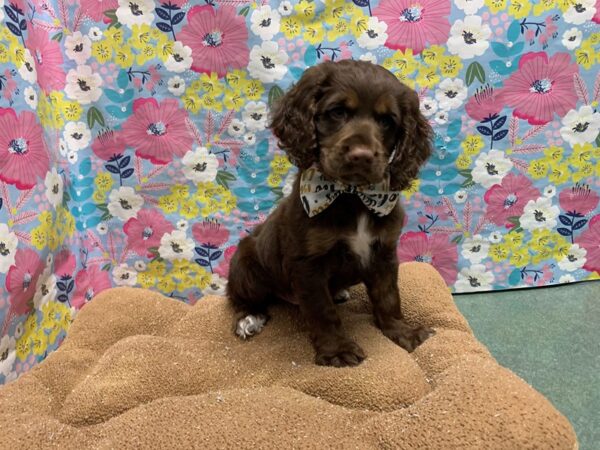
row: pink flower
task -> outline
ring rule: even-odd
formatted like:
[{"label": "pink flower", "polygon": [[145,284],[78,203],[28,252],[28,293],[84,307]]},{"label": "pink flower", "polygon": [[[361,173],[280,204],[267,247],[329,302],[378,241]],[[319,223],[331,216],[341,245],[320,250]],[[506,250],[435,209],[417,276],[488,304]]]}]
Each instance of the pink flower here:
[{"label": "pink flower", "polygon": [[216,249],[228,241],[229,237],[229,230],[226,228],[222,228],[220,224],[215,221],[205,220],[205,222],[193,224],[192,231],[195,240],[200,243],[210,248]]},{"label": "pink flower", "polygon": [[28,37],[26,43],[26,47],[28,48],[35,63],[37,75],[37,82],[44,91],[61,90],[65,87],[65,73],[63,69],[63,58],[59,42],[51,39],[48,32],[41,28],[35,26],[28,29]]},{"label": "pink flower", "polygon": [[221,262],[218,267],[213,270],[213,272],[225,278],[229,276],[230,263],[233,256],[237,250],[237,246],[231,246],[226,249],[223,254],[223,258]]},{"label": "pink flower", "polygon": [[90,265],[85,269],[80,271],[75,278],[75,290],[70,305],[78,309],[91,300],[96,295],[102,291],[111,287],[111,284],[108,271],[101,270],[98,265]]},{"label": "pink flower", "polygon": [[591,219],[588,227],[579,237],[575,239],[575,243],[577,243],[587,251],[586,258],[586,262],[583,267],[586,270],[593,272],[598,272],[600,275],[600,213]]},{"label": "pink flower", "polygon": [[567,53],[557,53],[550,58],[544,51],[524,54],[519,62],[519,69],[510,76],[499,95],[499,101],[515,108],[512,115],[526,120],[533,125],[542,125],[552,120],[555,113],[562,117],[570,110],[575,108],[577,99],[573,84],[573,74],[578,72],[578,65],[571,62],[571,56]]},{"label": "pink flower", "polygon": [[600,0],[596,0],[595,6],[596,10],[596,12],[594,16],[592,17],[592,21],[596,23],[600,24]]},{"label": "pink flower", "polygon": [[133,115],[129,117],[123,126],[120,139],[136,149],[136,153],[139,157],[150,160],[153,164],[165,164],[171,161],[175,155],[181,157],[191,149],[193,138],[185,123],[188,114],[180,109],[176,99],[165,99],[159,104],[155,98],[135,100],[133,106]]},{"label": "pink flower", "polygon": [[100,133],[92,144],[92,150],[98,157],[106,161],[117,155],[121,155],[125,152],[126,145],[125,141],[121,137],[121,133],[111,130],[107,130]]},{"label": "pink flower", "polygon": [[470,98],[465,106],[465,109],[468,115],[474,120],[479,121],[495,116],[502,110],[504,106],[498,97],[498,92],[496,91],[490,86],[486,84],[486,85],[476,90],[475,94]]},{"label": "pink flower", "polygon": [[18,249],[15,255],[15,264],[10,268],[6,277],[6,288],[10,295],[11,308],[15,313],[20,315],[29,313],[32,308],[32,300],[34,296],[38,279],[43,270],[43,264],[37,253],[33,250],[29,249]]},{"label": "pink flower", "polygon": [[450,286],[456,281],[458,253],[457,247],[451,243],[448,236],[441,234],[432,234],[428,235],[423,232],[408,232],[401,235],[398,251],[398,257],[400,262],[408,262],[412,261],[425,262],[431,264],[441,275],[446,283]]},{"label": "pink flower", "polygon": [[373,15],[388,25],[388,39],[385,45],[390,48],[403,50],[409,48],[416,54],[420,53],[427,45],[444,44],[448,38],[451,26],[448,20],[451,8],[451,2],[447,0],[382,0],[378,7],[373,11]]},{"label": "pink flower", "polygon": [[104,11],[115,10],[118,8],[118,0],[81,0],[81,12],[86,16],[96,22],[101,22],[105,18]]},{"label": "pink flower", "polygon": [[155,247],[159,247],[162,236],[174,230],[173,226],[162,214],[155,210],[147,209],[143,209],[138,212],[137,217],[132,218],[127,221],[124,226],[124,231],[128,238],[128,247],[141,256],[152,256],[148,249]]},{"label": "pink flower", "polygon": [[191,69],[197,72],[207,73],[216,72],[219,77],[223,77],[228,70],[245,68],[249,63],[248,32],[244,17],[238,14],[235,8],[231,6],[221,6],[217,9],[207,5],[205,6],[195,6],[188,11],[188,24],[184,26],[179,34],[179,40],[192,49],[192,55],[193,63]]},{"label": "pink flower", "polygon": [[600,196],[596,192],[591,190],[588,184],[582,185],[578,183],[570,189],[562,191],[559,195],[559,202],[562,209],[574,215],[578,214],[581,218],[596,208],[600,200]]},{"label": "pink flower", "polygon": [[61,251],[56,255],[54,265],[54,272],[58,277],[65,276],[72,276],[76,266],[76,260],[75,255],[71,252],[66,249]]},{"label": "pink flower", "polygon": [[502,180],[501,184],[496,184],[489,188],[484,195],[484,201],[488,204],[486,216],[490,221],[499,226],[505,225],[509,217],[520,216],[523,212],[525,206],[530,200],[534,200],[540,197],[540,191],[532,185],[531,181],[525,176],[520,174],[508,173]]},{"label": "pink flower", "polygon": [[525,33],[525,40],[528,41],[533,41],[535,37],[535,33],[533,29],[527,29]]},{"label": "pink flower", "polygon": [[0,108],[0,180],[13,185],[22,190],[29,189],[36,185],[38,177],[43,177],[49,169],[49,156],[43,140],[44,131],[37,121],[36,114],[24,110],[18,117],[13,109]]}]

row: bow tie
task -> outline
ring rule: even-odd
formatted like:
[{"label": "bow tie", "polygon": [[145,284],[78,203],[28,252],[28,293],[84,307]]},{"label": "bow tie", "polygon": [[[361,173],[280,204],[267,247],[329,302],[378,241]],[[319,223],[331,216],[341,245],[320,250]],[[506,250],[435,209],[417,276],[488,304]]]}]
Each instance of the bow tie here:
[{"label": "bow tie", "polygon": [[321,212],[331,205],[340,194],[354,194],[358,196],[366,207],[378,216],[386,216],[393,210],[397,203],[399,197],[400,191],[389,191],[389,180],[385,180],[377,184],[362,186],[347,185],[338,181],[328,180],[316,167],[312,167],[302,173],[300,184],[300,194],[304,209],[309,217],[313,217]]}]

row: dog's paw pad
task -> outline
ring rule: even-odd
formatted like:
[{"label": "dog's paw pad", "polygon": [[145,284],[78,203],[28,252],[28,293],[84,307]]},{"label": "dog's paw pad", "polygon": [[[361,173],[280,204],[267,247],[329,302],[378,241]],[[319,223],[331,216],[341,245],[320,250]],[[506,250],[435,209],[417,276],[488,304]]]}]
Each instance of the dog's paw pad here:
[{"label": "dog's paw pad", "polygon": [[343,303],[349,300],[350,298],[350,292],[344,289],[340,291],[335,294],[334,299],[335,303]]},{"label": "dog's paw pad", "polygon": [[236,335],[242,339],[247,339],[255,335],[260,333],[264,327],[267,321],[267,317],[261,314],[255,315],[250,315],[250,314],[246,316],[239,319],[237,323],[236,330]]}]

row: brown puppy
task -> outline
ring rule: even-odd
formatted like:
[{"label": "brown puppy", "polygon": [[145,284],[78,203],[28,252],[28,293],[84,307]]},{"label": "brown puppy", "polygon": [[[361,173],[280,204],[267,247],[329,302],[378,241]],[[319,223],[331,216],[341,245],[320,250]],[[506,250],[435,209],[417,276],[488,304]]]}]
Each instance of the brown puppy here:
[{"label": "brown puppy", "polygon": [[[235,333],[243,339],[259,332],[267,321],[267,307],[272,302],[282,298],[298,305],[309,327],[317,364],[338,366],[357,365],[366,357],[364,351],[345,334],[334,303],[348,297],[345,289],[360,282],[365,282],[372,303],[376,323],[385,335],[410,352],[432,334],[430,329],[409,326],[403,319],[397,283],[397,262],[396,248],[404,217],[403,211],[398,202],[398,192],[408,187],[431,152],[431,128],[420,112],[418,96],[382,67],[365,62],[345,60],[336,63],[326,62],[307,70],[299,81],[278,103],[273,111],[271,129],[290,159],[300,170],[291,195],[284,199],[264,223],[256,227],[252,234],[242,240],[231,262],[227,295],[236,310]],[[363,188],[368,185],[376,185],[370,196]]]}]

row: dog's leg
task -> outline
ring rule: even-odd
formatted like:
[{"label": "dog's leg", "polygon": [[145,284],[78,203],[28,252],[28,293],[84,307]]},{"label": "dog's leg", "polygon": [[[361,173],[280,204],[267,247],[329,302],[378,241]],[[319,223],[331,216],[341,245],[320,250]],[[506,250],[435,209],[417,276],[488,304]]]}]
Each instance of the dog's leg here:
[{"label": "dog's leg", "polygon": [[400,346],[410,352],[435,333],[432,329],[422,326],[411,326],[404,320],[401,310],[401,303],[397,281],[398,265],[395,248],[382,247],[374,254],[373,265],[365,281],[370,299],[373,305],[373,310],[377,326],[382,330],[383,334]]}]

